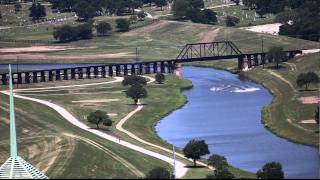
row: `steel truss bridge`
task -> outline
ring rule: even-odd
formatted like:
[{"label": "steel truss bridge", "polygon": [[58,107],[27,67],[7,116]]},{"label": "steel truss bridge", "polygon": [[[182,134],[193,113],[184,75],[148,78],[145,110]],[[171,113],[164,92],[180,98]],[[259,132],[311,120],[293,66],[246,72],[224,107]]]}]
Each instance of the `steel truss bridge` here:
[{"label": "steel truss bridge", "polygon": [[[139,75],[155,73],[173,73],[179,63],[182,63],[198,61],[206,61],[232,59],[238,59],[238,69],[241,70],[246,67],[250,68],[254,66],[264,65],[262,64],[272,63],[272,59],[268,58],[266,52],[250,53],[242,53],[232,41],[221,41],[219,42],[198,43],[185,45],[179,54],[176,59],[142,62],[115,64],[107,64],[82,67],[65,68],[42,70],[36,70],[13,73],[12,78],[14,84],[24,84],[65,80],[85,79],[98,78],[103,78],[115,76],[125,76],[129,74],[135,74]],[[302,50],[291,50],[287,51],[284,51],[286,55],[285,61],[294,57],[298,54],[302,54]],[[0,74],[0,83],[3,85],[7,85],[9,81],[9,73]]]}]

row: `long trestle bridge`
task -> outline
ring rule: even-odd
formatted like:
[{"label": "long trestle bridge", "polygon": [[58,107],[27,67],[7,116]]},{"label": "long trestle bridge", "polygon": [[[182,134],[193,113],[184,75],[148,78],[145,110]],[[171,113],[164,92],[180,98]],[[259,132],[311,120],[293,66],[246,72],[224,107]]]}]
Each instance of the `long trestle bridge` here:
[{"label": "long trestle bridge", "polygon": [[[175,70],[178,64],[182,63],[198,61],[210,61],[214,60],[237,59],[238,61],[238,69],[240,70],[269,63],[272,63],[272,59],[268,58],[266,52],[250,53],[246,54],[241,52],[233,42],[229,41],[221,41],[219,42],[198,43],[185,45],[179,54],[176,59],[172,59],[153,61],[117,64],[89,65],[86,67],[81,67],[63,68],[43,70],[36,70],[21,72],[17,72],[13,73],[12,78],[14,84],[24,84],[65,80],[85,79],[98,78],[103,78],[117,76],[125,76],[129,74],[135,74],[139,75],[157,73],[174,73]],[[294,57],[298,54],[302,54],[302,50],[288,50],[290,51],[285,51],[286,57],[284,61]],[[0,81],[2,85],[7,85],[9,81],[9,73],[0,74]]]}]

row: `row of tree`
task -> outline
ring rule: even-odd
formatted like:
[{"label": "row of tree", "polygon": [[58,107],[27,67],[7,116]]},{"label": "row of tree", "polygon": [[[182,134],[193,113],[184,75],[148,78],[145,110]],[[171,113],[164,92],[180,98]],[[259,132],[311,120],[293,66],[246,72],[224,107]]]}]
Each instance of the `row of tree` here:
[{"label": "row of tree", "polygon": [[[126,91],[126,95],[134,100],[134,104],[137,105],[139,99],[144,98],[146,98],[148,94],[146,89],[145,87],[147,83],[147,81],[144,77],[133,75],[129,75],[131,76],[126,76],[122,82],[122,85],[126,87],[129,86],[129,87]],[[102,124],[107,127],[111,127],[113,123],[113,122],[108,115],[107,112],[101,111],[102,110],[97,110],[97,111],[90,113],[87,118],[88,122],[89,122],[96,125],[97,129],[99,129],[101,124]],[[165,78],[164,74],[158,73],[157,73],[155,77],[158,84],[162,84],[165,80]]]},{"label": "row of tree", "polygon": [[175,0],[173,3],[172,7],[172,11],[175,18],[179,20],[190,20],[193,22],[197,23],[214,24],[217,22],[217,14],[213,11],[208,9],[204,9],[204,1],[202,0]]},{"label": "row of tree", "polygon": [[92,22],[88,22],[77,26],[64,25],[55,29],[53,33],[54,38],[59,41],[62,42],[66,42],[78,40],[83,39],[88,39],[92,38],[93,35],[92,30],[93,24]]},{"label": "row of tree", "polygon": [[255,9],[257,13],[263,18],[265,14],[270,13],[277,14],[277,20],[283,24],[280,28],[279,35],[287,35],[293,37],[311,40],[316,41],[320,41],[320,1],[316,0],[280,0],[282,1],[276,0],[243,0],[243,4],[247,6],[247,7],[251,9]]},{"label": "row of tree", "polygon": [[[229,170],[229,165],[227,159],[223,156],[218,155],[213,153],[208,159],[208,165],[215,168],[212,175],[207,175],[207,179],[234,179],[235,175]],[[190,140],[183,149],[183,152],[186,158],[190,158],[194,160],[194,165],[196,168],[196,160],[199,160],[202,156],[210,154],[208,146],[204,140]],[[261,169],[257,171],[256,175],[258,179],[284,179],[284,173],[282,169],[282,165],[277,162],[269,162],[264,165]],[[172,179],[172,174],[165,168],[158,167],[152,170],[147,174],[146,179]]]}]

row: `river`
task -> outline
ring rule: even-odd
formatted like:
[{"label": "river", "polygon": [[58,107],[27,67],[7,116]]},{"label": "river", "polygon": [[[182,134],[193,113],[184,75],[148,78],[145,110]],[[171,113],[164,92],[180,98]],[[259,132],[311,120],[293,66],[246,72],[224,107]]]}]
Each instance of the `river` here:
[{"label": "river", "polygon": [[198,139],[205,140],[209,147],[211,154],[217,154],[225,156],[230,164],[238,168],[256,173],[266,162],[277,161],[282,164],[286,178],[319,178],[319,164],[320,160],[317,148],[296,144],[276,136],[265,128],[261,122],[261,109],[272,101],[272,95],[263,87],[250,81],[240,80],[238,76],[225,71],[217,70],[209,68],[187,67],[182,67],[182,75],[193,82],[194,87],[190,90],[186,90],[182,93],[188,98],[188,103],[182,108],[175,111],[163,119],[157,124],[156,129],[161,138],[178,147],[183,148],[188,141],[192,139]]}]

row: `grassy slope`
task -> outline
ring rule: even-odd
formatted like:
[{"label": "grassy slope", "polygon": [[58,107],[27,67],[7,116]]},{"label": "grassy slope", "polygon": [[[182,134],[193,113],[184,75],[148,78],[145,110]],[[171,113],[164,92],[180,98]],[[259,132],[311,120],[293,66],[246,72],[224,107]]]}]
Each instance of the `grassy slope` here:
[{"label": "grassy slope", "polygon": [[[46,174],[51,178],[67,177],[70,178],[123,178],[135,178],[137,177],[122,164],[116,161],[107,154],[83,142],[79,142],[74,139],[67,138],[63,133],[70,133],[83,136],[97,142],[131,163],[142,172],[146,173],[154,167],[159,166],[167,167],[169,165],[161,161],[141,154],[109,142],[81,130],[71,125],[58,115],[53,110],[38,104],[23,100],[16,99],[17,123],[18,138],[28,139],[19,141],[19,151],[22,156],[40,169],[49,168]],[[8,155],[8,147],[9,131],[8,124],[1,126],[1,145],[0,162],[4,162]],[[1,117],[1,122],[7,122],[8,113],[6,109],[8,108],[7,102],[8,96],[1,95],[1,114],[6,115]],[[48,167],[53,157],[57,158],[55,162]]]}]

